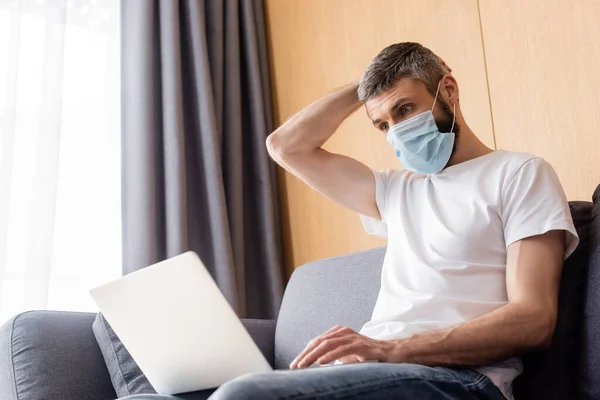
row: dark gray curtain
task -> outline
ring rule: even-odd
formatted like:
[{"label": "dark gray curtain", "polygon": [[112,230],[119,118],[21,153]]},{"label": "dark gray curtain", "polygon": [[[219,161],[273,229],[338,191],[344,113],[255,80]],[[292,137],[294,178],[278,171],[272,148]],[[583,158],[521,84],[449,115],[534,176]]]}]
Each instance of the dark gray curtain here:
[{"label": "dark gray curtain", "polygon": [[239,317],[271,318],[276,316],[282,295],[283,285],[275,171],[265,148],[265,140],[272,127],[271,106],[263,5],[262,0],[127,0],[122,2],[122,145],[123,273],[128,273],[188,250],[197,252]]}]

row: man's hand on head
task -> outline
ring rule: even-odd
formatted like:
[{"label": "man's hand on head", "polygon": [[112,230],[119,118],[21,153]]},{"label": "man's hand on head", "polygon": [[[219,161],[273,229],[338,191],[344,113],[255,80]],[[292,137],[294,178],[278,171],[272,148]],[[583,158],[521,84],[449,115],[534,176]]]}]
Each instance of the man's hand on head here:
[{"label": "man's hand on head", "polygon": [[383,362],[390,362],[390,356],[395,348],[393,341],[386,341],[376,340],[360,334],[352,329],[344,326],[337,325],[310,341],[305,348],[290,365],[290,369],[304,368],[316,363],[322,365],[338,360],[345,364],[361,362],[368,360],[377,360]]}]

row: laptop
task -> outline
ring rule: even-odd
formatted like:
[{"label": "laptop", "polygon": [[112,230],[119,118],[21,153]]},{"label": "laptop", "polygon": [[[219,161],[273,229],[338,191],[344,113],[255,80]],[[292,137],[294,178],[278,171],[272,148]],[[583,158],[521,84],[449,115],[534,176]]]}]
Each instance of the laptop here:
[{"label": "laptop", "polygon": [[175,394],[217,387],[229,380],[246,373],[272,371],[271,367],[222,294],[198,256],[193,252],[188,252],[135,272],[109,283],[90,290],[90,294],[106,319],[158,394]]}]

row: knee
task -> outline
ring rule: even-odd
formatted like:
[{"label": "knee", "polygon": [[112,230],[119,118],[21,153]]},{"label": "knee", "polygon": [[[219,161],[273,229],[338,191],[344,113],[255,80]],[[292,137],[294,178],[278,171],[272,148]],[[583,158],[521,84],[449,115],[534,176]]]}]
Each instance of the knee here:
[{"label": "knee", "polygon": [[210,400],[265,400],[269,399],[273,395],[270,394],[266,383],[268,379],[267,373],[250,373],[238,377],[223,384],[214,392],[210,398]]}]

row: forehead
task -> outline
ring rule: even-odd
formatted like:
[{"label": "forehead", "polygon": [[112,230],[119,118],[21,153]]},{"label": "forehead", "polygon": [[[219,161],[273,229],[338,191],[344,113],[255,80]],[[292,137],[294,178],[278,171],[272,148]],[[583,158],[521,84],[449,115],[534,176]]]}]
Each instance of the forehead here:
[{"label": "forehead", "polygon": [[410,101],[417,101],[425,99],[429,97],[429,94],[423,82],[414,78],[404,77],[394,83],[389,89],[377,96],[366,101],[365,106],[368,114],[375,120],[377,114],[387,113],[397,100],[404,98]]}]

